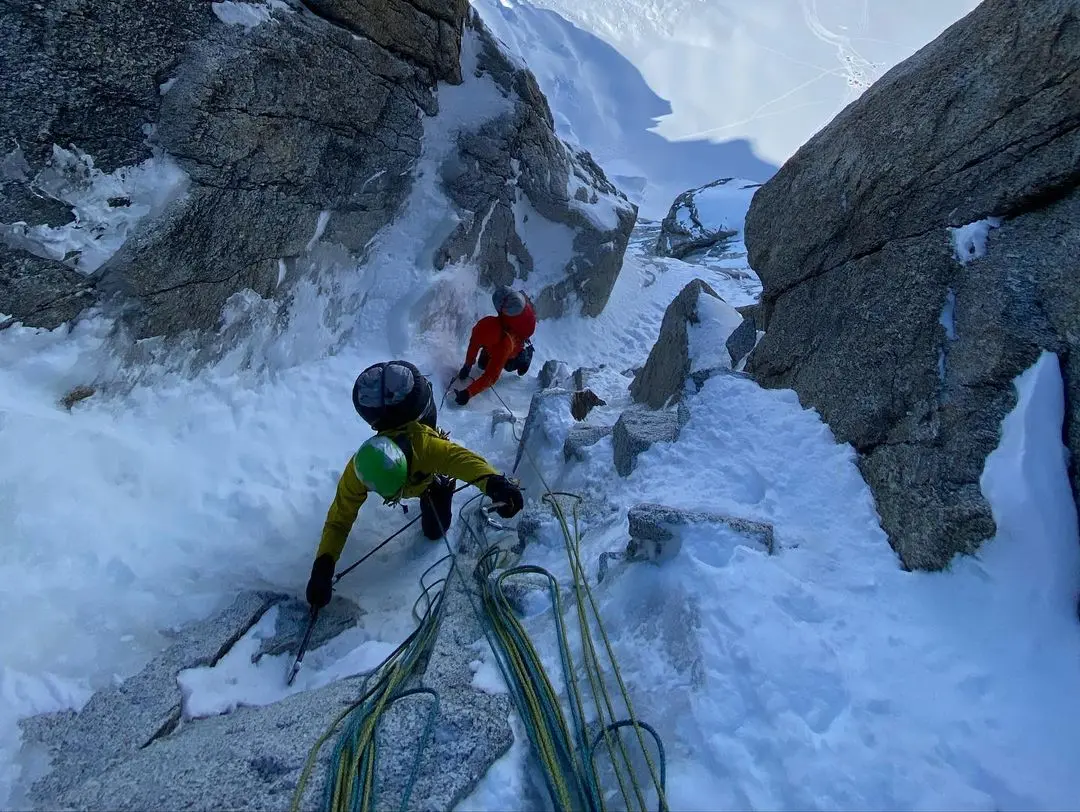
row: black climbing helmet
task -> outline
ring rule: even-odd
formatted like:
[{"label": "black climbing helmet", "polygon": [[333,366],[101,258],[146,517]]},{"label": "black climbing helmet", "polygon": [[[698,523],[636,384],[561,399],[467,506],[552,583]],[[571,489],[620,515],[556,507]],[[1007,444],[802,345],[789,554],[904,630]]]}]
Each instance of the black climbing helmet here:
[{"label": "black climbing helmet", "polygon": [[497,312],[511,317],[519,315],[524,311],[527,304],[527,300],[524,294],[508,286],[498,286],[492,294],[492,303]]},{"label": "black climbing helmet", "polygon": [[359,415],[377,432],[397,428],[415,420],[423,418],[434,406],[431,384],[413,364],[403,360],[374,363],[362,372],[355,381],[352,394],[353,404]]}]

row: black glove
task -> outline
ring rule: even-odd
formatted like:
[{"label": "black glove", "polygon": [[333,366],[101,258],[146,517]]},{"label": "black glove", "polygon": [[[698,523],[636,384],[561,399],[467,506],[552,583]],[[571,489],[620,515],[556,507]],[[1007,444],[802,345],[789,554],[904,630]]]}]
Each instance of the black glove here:
[{"label": "black glove", "polygon": [[456,391],[455,398],[457,405],[464,406],[468,403],[471,397],[467,389],[461,389]]},{"label": "black glove", "polygon": [[335,568],[335,562],[332,556],[328,554],[322,554],[315,559],[306,592],[307,601],[315,609],[320,609],[324,607],[330,602],[333,588],[333,579]]},{"label": "black glove", "polygon": [[466,364],[462,366],[462,367],[457,376],[459,380],[466,380],[470,376],[471,372],[472,364]]},{"label": "black glove", "polygon": [[520,489],[505,477],[500,475],[493,475],[488,478],[485,487],[485,492],[491,499],[493,503],[504,503],[495,511],[503,518],[510,519],[523,509],[523,497]]}]

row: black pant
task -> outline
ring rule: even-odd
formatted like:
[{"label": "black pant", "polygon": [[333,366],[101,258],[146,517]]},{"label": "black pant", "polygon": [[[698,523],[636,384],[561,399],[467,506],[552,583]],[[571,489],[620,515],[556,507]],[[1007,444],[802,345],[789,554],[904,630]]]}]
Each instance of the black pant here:
[{"label": "black pant", "polygon": [[452,501],[457,481],[437,474],[420,498],[421,522],[422,530],[426,538],[433,540],[441,539],[449,529],[452,518]]},{"label": "black pant", "polygon": [[[531,343],[526,343],[519,353],[506,361],[503,369],[507,372],[516,371],[519,376],[523,376],[527,373],[530,366],[534,351]],[[482,348],[479,354],[477,362],[480,369],[485,370],[490,358],[490,356],[486,348]]]}]

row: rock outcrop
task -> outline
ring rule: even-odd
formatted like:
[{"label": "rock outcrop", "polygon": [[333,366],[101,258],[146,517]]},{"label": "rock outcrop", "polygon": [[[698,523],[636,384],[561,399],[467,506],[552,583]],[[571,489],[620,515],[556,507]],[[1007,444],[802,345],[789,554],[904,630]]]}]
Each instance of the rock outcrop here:
[{"label": "rock outcrop", "polygon": [[629,476],[636,466],[638,456],[657,442],[673,442],[678,439],[682,427],[677,413],[669,411],[651,411],[636,407],[622,413],[613,428],[612,441],[614,466],[618,474],[623,477]]},{"label": "rock outcrop", "polygon": [[[190,3],[186,0],[58,0],[52,4],[19,2],[0,4],[0,231],[5,248],[0,267],[0,312],[35,326],[52,327],[97,302],[115,304],[135,338],[219,327],[224,302],[239,291],[285,300],[299,275],[321,272],[312,247],[324,243],[352,258],[342,268],[362,262],[373,237],[401,213],[425,150],[425,118],[439,112],[437,84],[489,76],[507,101],[505,114],[476,120],[475,129],[464,132],[439,173],[461,225],[429,259],[438,267],[464,258],[479,264],[483,283],[527,282],[541,316],[562,314],[573,297],[589,316],[601,312],[617,275],[636,212],[586,154],[573,151],[555,136],[548,106],[529,72],[510,63],[463,0],[275,0]],[[462,41],[467,35],[480,38],[479,55],[469,53],[469,77],[462,74]],[[429,235],[435,246],[445,235]]]},{"label": "rock outcrop", "polygon": [[[104,6],[97,0],[64,0],[56,3],[0,7],[1,46],[6,56],[0,78],[0,154],[21,154],[21,173],[7,172],[0,222],[30,222],[8,245],[60,261],[90,276],[100,294],[122,294],[136,335],[168,334],[216,326],[224,300],[245,287],[267,297],[276,291],[283,261],[302,255],[316,232],[355,251],[392,219],[412,185],[409,170],[421,151],[422,115],[437,112],[433,81],[447,71],[432,72],[425,56],[440,53],[440,65],[458,61],[453,36],[437,48],[429,41],[406,44],[410,21],[428,17],[403,1],[394,18],[395,51],[331,22],[330,5],[348,15],[348,2],[317,4],[321,17],[285,3],[189,3],[182,0],[123,1]],[[81,187],[83,196],[106,196],[108,186],[159,185],[166,176],[175,182],[172,195],[136,215],[130,195],[101,200],[76,221],[46,233],[34,225],[35,211],[25,203],[41,193],[71,203],[70,189]],[[118,252],[86,262],[95,240],[116,242]],[[465,8],[447,4],[459,17],[446,25],[461,32]],[[33,305],[13,314],[39,324]],[[50,253],[67,243],[75,249],[60,256]]]},{"label": "rock outcrop", "polygon": [[704,186],[684,192],[676,198],[662,224],[655,248],[658,254],[682,259],[694,252],[713,248],[740,236],[744,226],[744,219],[750,200],[761,183],[731,178],[723,178]]},{"label": "rock outcrop", "polygon": [[[665,311],[658,337],[643,368],[636,374],[630,388],[631,398],[656,410],[681,400],[687,380],[694,371],[717,366],[732,366],[742,358],[734,353],[746,349],[746,331],[739,328],[747,322],[735,309],[728,306],[706,282],[696,279],[686,285]],[[754,331],[752,321],[747,329]]]},{"label": "rock outcrop", "polygon": [[1080,303],[1077,292],[1080,221],[1080,9],[1067,0],[1026,3],[1009,0],[987,0],[908,60],[896,66],[801,148],[755,196],[745,224],[751,263],[762,278],[765,334],[747,367],[762,385],[795,388],[805,406],[817,408],[839,440],[854,445],[889,538],[906,568],[944,568],[956,553],[971,552],[996,529],[979,483],[987,455],[998,443],[1001,419],[1015,405],[1014,379],[1048,349],[1061,358],[1068,402],[1067,426],[1075,491],[1080,450]]},{"label": "rock outcrop", "polygon": [[514,64],[499,46],[475,13],[471,22],[483,42],[476,69],[477,76],[488,76],[511,103],[509,111],[460,136],[456,153],[441,168],[441,178],[447,194],[461,212],[461,222],[436,253],[436,267],[471,257],[479,263],[482,281],[494,285],[510,284],[518,277],[528,285],[539,318],[558,316],[567,312],[569,297],[576,297],[581,315],[596,316],[603,310],[619,272],[637,210],[608,180],[589,154],[567,146],[555,134],[551,111],[531,72]]},{"label": "rock outcrop", "polygon": [[[245,593],[221,614],[183,630],[177,641],[139,673],[120,684],[95,694],[81,711],[34,717],[23,722],[24,741],[47,749],[52,769],[32,786],[31,797],[39,808],[148,809],[288,809],[312,748],[369,686],[364,676],[350,677],[294,694],[264,706],[240,706],[225,714],[181,719],[183,699],[176,676],[185,669],[216,665],[273,606],[277,612],[275,633],[263,639],[254,657],[293,651],[306,624],[307,607],[277,594]],[[456,570],[448,585],[446,613],[425,666],[405,688],[422,686],[438,693],[438,707],[425,692],[389,705],[379,725],[376,808],[401,808],[405,790],[412,789],[407,809],[450,809],[463,798],[511,743],[508,696],[487,694],[472,688],[472,644],[484,635],[469,608],[465,581]],[[311,652],[357,622],[357,607],[337,597],[321,614],[310,645]],[[334,748],[331,740],[321,748],[300,800],[301,809],[319,809]],[[430,739],[416,760],[430,720],[434,720]]]}]

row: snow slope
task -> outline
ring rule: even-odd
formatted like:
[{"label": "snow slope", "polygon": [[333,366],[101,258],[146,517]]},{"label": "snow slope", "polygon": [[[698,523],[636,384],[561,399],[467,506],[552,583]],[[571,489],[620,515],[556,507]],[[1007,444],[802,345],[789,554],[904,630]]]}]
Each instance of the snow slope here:
[{"label": "snow slope", "polygon": [[[1078,710],[1080,635],[1069,605],[1076,531],[1060,517],[1041,525],[1002,523],[1003,535],[947,574],[903,573],[886,543],[851,453],[788,391],[764,391],[745,379],[714,377],[690,402],[691,418],[679,442],[650,449],[626,481],[611,475],[609,439],[552,485],[600,497],[618,510],[588,530],[584,554],[591,573],[600,552],[622,548],[626,507],[642,500],[721,511],[775,523],[778,555],[690,533],[679,556],[665,567],[617,566],[595,590],[639,712],[659,728],[668,749],[670,803],[677,809],[747,808],[852,809],[878,808],[1063,809],[1080,797]],[[399,302],[329,356],[254,373],[211,368],[193,380],[166,379],[115,397],[92,396],[66,413],[55,401],[87,368],[104,341],[102,324],[82,325],[70,337],[13,327],[0,335],[0,621],[8,631],[0,641],[0,807],[22,803],[16,716],[85,702],[89,688],[136,671],[165,641],[161,630],[209,613],[246,587],[302,591],[338,471],[367,432],[352,410],[348,391],[357,370],[394,353],[394,336],[417,327]],[[536,364],[550,357],[620,369],[644,360],[667,302],[702,268],[647,256],[637,243],[603,316],[591,321],[571,317],[539,325]],[[419,574],[441,551],[415,533],[387,549],[341,586],[367,610],[361,625],[304,670],[311,684],[363,669],[407,634]],[[1019,470],[1045,472],[1046,484],[1019,500],[1025,511],[1047,491],[1063,500],[1061,449],[1040,452],[1061,421],[1060,386],[1046,362],[1026,377],[1016,423],[1024,427],[989,480],[988,493]],[[253,668],[240,656],[183,678],[189,714],[277,699],[273,661]],[[498,405],[490,394],[464,410],[444,409],[441,420],[455,438],[509,469],[516,452],[504,426],[492,438],[488,411]],[[522,747],[515,747],[461,809],[514,809],[526,783]],[[407,350],[428,371],[450,373],[464,344],[464,329],[446,328]],[[401,514],[373,503],[365,506],[344,557],[350,561],[402,523]],[[498,389],[519,414],[527,408],[534,381],[510,376]],[[565,563],[555,542],[530,547],[526,558],[566,577]],[[715,274],[708,281],[736,304],[751,297],[742,281]],[[1035,535],[1045,554],[1020,577],[1023,535]],[[551,620],[539,607],[527,623],[551,654]],[[477,680],[495,690],[489,657],[478,652]],[[617,392],[590,419],[613,420],[622,403]],[[416,249],[402,240],[383,245],[384,256],[405,257]],[[442,280],[433,296],[458,289]],[[1042,572],[1060,573],[1052,587]]]},{"label": "snow slope", "polygon": [[[669,140],[746,138],[764,160],[780,164],[808,138],[887,69],[908,56],[978,4],[977,0],[911,0],[900,5],[890,0],[759,0],[750,4],[741,0],[598,0],[586,4],[572,0],[498,0],[516,9],[530,5],[552,11],[613,47],[640,71],[651,90],[671,103],[672,112],[660,121],[656,131]],[[737,167],[717,168],[713,175],[732,174],[755,178]]]},{"label": "snow slope", "polygon": [[[644,452],[628,480],[612,475],[610,439],[591,447],[586,461],[559,474],[552,486],[592,496],[611,510],[590,521],[582,550],[592,574],[599,554],[625,545],[625,508],[642,500],[720,511],[774,523],[780,550],[772,557],[727,538],[687,533],[682,553],[666,566],[617,566],[595,589],[608,630],[641,714],[659,728],[668,749],[669,799],[674,809],[758,808],[841,809],[889,808],[1064,809],[1078,799],[1080,635],[1075,619],[1076,529],[1063,482],[1061,377],[1051,355],[1019,379],[1020,401],[983,481],[1002,531],[979,555],[938,574],[900,572],[849,450],[789,391],[765,391],[738,377],[716,377],[689,400],[690,419],[679,441]],[[458,127],[497,111],[502,98],[482,81],[440,91],[441,115],[427,122],[427,147],[405,215],[372,245],[372,260],[362,270],[300,285],[283,313],[247,297],[233,302],[236,323],[247,321],[252,334],[234,336],[231,353],[193,377],[156,366],[132,386],[101,391],[66,410],[57,402],[75,385],[116,377],[121,361],[108,323],[93,320],[51,332],[14,327],[0,331],[0,723],[0,808],[25,806],[25,781],[42,767],[39,754],[19,752],[18,717],[82,705],[94,688],[134,673],[167,643],[168,630],[225,606],[239,589],[264,588],[301,593],[340,469],[369,432],[352,410],[349,394],[354,375],[371,362],[405,355],[442,383],[459,365],[471,321],[489,306],[468,265],[430,273],[430,249],[454,225],[434,174]],[[589,420],[613,421],[628,398],[619,371],[644,361],[670,299],[699,274],[734,306],[755,300],[758,281],[735,266],[701,267],[654,256],[647,224],[637,234],[607,309],[594,321],[570,316],[540,323],[535,363],[609,364],[602,381],[607,402]],[[419,575],[443,550],[410,532],[340,584],[366,611],[361,625],[307,660],[300,687],[364,670],[410,631]],[[285,663],[267,659],[252,667],[244,655],[274,620],[269,616],[228,659],[180,678],[189,716],[274,701],[285,693],[275,678]],[[444,408],[440,420],[453,437],[509,470],[516,454],[508,425],[490,433],[494,397],[486,394],[464,410]],[[529,783],[519,742],[462,809],[514,809]],[[365,506],[343,559],[350,562],[402,524],[402,514],[373,502]],[[516,412],[525,414],[535,382],[509,375],[497,389]],[[526,558],[566,577],[558,543],[542,539]],[[539,605],[526,622],[553,657],[550,616]],[[476,685],[499,690],[488,654],[477,650]]]}]

